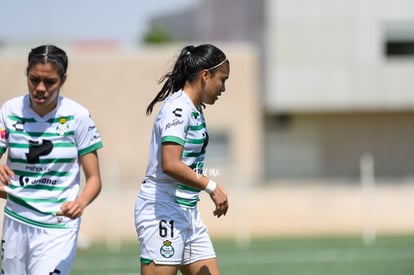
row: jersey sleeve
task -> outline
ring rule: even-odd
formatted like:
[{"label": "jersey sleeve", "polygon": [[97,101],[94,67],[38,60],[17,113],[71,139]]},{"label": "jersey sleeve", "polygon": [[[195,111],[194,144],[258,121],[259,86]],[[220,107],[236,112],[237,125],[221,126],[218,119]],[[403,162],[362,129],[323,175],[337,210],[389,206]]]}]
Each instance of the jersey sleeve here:
[{"label": "jersey sleeve", "polygon": [[184,104],[181,106],[170,104],[166,104],[160,113],[159,119],[160,121],[159,125],[159,129],[161,134],[161,143],[170,142],[176,143],[180,145],[184,146],[186,134],[188,129],[188,119],[190,111],[186,105]]},{"label": "jersey sleeve", "polygon": [[5,118],[4,113],[4,107],[5,109],[4,105],[1,109],[0,107],[0,155],[6,153],[7,143],[8,132]]},{"label": "jersey sleeve", "polygon": [[79,155],[81,156],[99,149],[103,147],[103,144],[100,135],[94,122],[90,114],[82,114],[76,121],[77,125],[76,132],[76,142]]}]

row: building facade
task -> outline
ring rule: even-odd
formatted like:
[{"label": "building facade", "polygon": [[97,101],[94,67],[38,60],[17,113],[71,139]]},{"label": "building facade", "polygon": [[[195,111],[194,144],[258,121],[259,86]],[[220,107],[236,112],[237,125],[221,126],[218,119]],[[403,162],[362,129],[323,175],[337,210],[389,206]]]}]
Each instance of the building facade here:
[{"label": "building facade", "polygon": [[253,44],[257,49],[260,63],[258,67],[260,84],[257,88],[260,98],[264,128],[263,159],[265,177],[270,181],[280,179],[334,178],[355,180],[361,173],[360,163],[363,156],[370,155],[374,159],[376,175],[381,178],[411,178],[414,174],[414,149],[411,143],[414,133],[411,126],[414,122],[414,98],[412,77],[414,70],[414,2],[406,0],[268,0],[264,1],[214,0],[200,0],[190,19],[193,36],[189,39],[205,41],[242,41]]}]

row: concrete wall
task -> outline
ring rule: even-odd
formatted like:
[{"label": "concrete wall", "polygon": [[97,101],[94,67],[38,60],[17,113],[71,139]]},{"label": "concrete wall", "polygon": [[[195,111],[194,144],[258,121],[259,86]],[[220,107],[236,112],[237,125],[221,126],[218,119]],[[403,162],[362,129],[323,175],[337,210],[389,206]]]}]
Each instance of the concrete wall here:
[{"label": "concrete wall", "polygon": [[398,112],[364,112],[298,113],[286,116],[272,116],[267,118],[265,130],[266,140],[265,146],[266,150],[266,172],[268,178],[331,178],[358,179],[360,175],[360,159],[365,154],[371,154],[375,163],[375,175],[379,178],[397,179],[412,178],[414,174],[414,149],[412,142],[414,135],[414,111],[402,111]]},{"label": "concrete wall", "polygon": [[414,108],[414,95],[412,91],[412,76],[414,72],[414,63],[410,56],[398,58],[387,57],[384,50],[388,38],[397,34],[404,34],[403,40],[413,40],[414,2],[405,0],[316,0],[312,1],[302,0],[267,0],[266,49],[266,106],[270,112],[280,112],[354,110],[390,109]]}]

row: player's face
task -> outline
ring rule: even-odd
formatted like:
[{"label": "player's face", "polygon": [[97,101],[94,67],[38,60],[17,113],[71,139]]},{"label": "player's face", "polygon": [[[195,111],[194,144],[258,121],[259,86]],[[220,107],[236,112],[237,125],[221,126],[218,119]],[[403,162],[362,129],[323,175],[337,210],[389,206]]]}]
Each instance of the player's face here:
[{"label": "player's face", "polygon": [[54,109],[56,106],[60,88],[63,84],[66,78],[66,74],[63,80],[55,68],[49,63],[44,64],[38,63],[31,68],[28,72],[27,79],[29,94],[32,108],[35,112],[41,116],[45,115]]},{"label": "player's face", "polygon": [[210,72],[208,72],[208,76],[206,80],[205,81],[205,85],[204,90],[202,94],[202,100],[201,100],[203,103],[211,105],[215,103],[215,102],[221,94],[221,93],[225,91],[225,82],[229,77],[230,70],[228,61],[224,64],[213,74]]}]

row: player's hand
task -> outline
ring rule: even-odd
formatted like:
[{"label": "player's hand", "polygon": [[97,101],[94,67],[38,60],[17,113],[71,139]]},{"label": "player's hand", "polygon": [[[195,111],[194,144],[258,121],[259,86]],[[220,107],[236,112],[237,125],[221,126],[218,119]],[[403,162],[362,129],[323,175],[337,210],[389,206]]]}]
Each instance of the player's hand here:
[{"label": "player's hand", "polygon": [[0,182],[5,185],[10,185],[11,183],[11,179],[15,177],[15,175],[13,171],[6,165],[0,165]]},{"label": "player's hand", "polygon": [[0,184],[0,198],[5,199],[7,199],[7,192],[6,192],[3,184]]},{"label": "player's hand", "polygon": [[216,188],[210,195],[211,198],[215,204],[216,207],[214,211],[213,210],[213,215],[218,217],[218,218],[227,213],[229,207],[228,198],[227,194],[224,189],[221,185],[217,184]]},{"label": "player's hand", "polygon": [[61,211],[55,214],[58,216],[65,216],[70,218],[73,219],[80,217],[83,214],[84,206],[82,203],[77,200],[74,201],[66,202],[61,206]]}]

